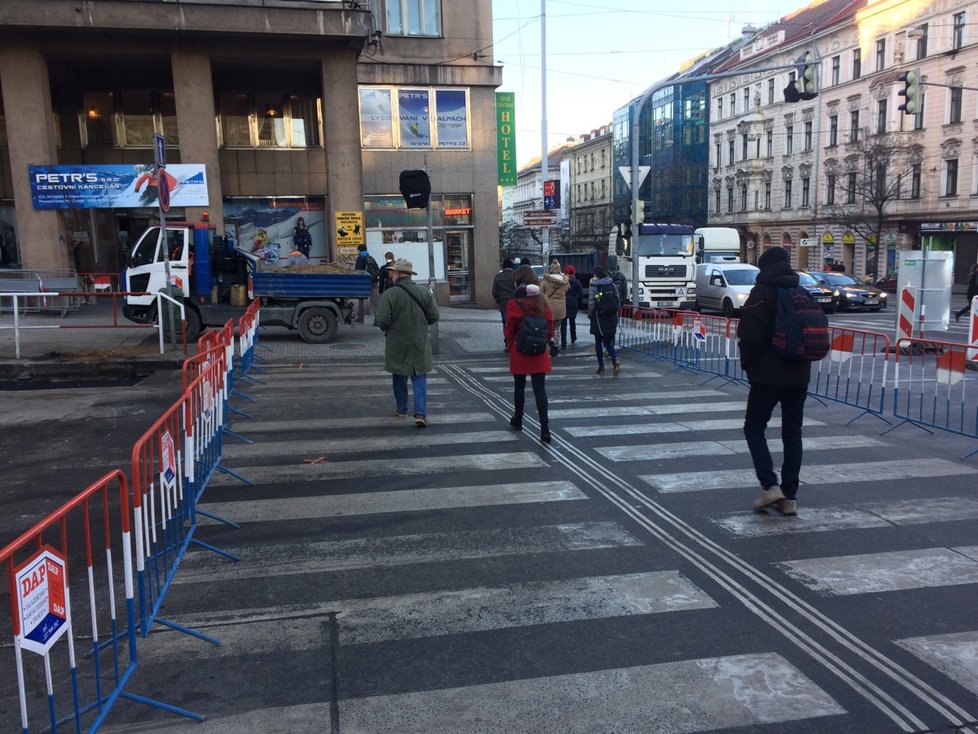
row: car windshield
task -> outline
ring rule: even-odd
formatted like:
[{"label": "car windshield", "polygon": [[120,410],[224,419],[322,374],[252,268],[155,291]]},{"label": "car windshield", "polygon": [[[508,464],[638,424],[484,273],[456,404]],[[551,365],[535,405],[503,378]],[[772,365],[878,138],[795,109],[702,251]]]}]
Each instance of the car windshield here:
[{"label": "car windshield", "polygon": [[822,274],[822,276],[827,283],[834,286],[854,286],[859,285],[851,276],[840,274],[827,272]]},{"label": "car windshield", "polygon": [[726,280],[729,285],[740,286],[752,285],[755,283],[758,271],[753,269],[743,268],[739,269],[733,269],[725,271]]},{"label": "car windshield", "polygon": [[804,272],[798,272],[800,285],[817,285],[820,283],[811,274]]},{"label": "car windshield", "polygon": [[693,251],[693,235],[651,235],[642,235],[638,237],[638,257],[651,257],[685,255],[691,255]]}]

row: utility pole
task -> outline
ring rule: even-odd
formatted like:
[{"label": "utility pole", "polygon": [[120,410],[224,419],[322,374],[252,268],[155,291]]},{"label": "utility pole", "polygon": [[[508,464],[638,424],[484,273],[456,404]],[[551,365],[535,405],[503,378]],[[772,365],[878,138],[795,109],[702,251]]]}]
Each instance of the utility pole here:
[{"label": "utility pole", "polygon": [[[542,144],[541,163],[541,211],[546,209],[545,185],[549,171],[548,149],[547,104],[546,22],[546,0],[541,0],[541,86],[542,90],[541,111]],[[549,226],[544,225],[542,229],[542,263],[545,267],[549,258],[550,247],[549,238]]]}]

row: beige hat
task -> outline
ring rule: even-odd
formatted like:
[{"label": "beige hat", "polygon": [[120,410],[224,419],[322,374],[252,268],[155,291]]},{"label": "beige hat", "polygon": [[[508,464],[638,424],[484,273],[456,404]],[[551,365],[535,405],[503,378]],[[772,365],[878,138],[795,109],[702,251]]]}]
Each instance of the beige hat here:
[{"label": "beige hat", "polygon": [[412,275],[418,274],[413,269],[413,265],[411,261],[402,258],[398,258],[391,263],[388,267],[388,270],[395,271]]}]

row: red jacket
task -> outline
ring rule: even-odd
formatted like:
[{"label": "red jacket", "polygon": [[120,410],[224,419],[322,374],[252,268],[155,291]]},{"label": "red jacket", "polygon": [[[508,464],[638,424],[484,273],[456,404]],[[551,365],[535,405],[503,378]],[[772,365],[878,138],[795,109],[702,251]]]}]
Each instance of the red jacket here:
[{"label": "red jacket", "polygon": [[[506,344],[510,345],[510,373],[526,375],[551,372],[551,361],[548,350],[538,355],[528,355],[518,352],[515,346],[515,341],[519,332],[525,309],[526,313],[537,314],[537,297],[528,298],[516,297],[508,301],[506,311],[506,321],[504,329]],[[553,316],[548,304],[542,315],[547,319],[548,327],[548,340],[552,340],[554,329]]]}]

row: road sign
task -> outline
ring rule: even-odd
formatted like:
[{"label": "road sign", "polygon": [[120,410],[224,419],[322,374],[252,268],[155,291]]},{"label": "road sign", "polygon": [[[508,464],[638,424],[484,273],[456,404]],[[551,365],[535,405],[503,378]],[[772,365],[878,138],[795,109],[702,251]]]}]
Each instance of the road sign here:
[{"label": "road sign", "polygon": [[[618,169],[630,191],[631,188],[631,165],[625,165],[623,166],[619,166]],[[645,165],[639,165],[639,185],[640,187],[651,170],[651,166]]]},{"label": "road sign", "polygon": [[799,247],[808,247],[813,246],[818,243],[816,239],[810,238],[801,238],[799,242]]},{"label": "road sign", "polygon": [[166,156],[165,139],[163,135],[158,133],[154,135],[155,163],[157,167],[166,167]]},{"label": "road sign", "polygon": [[157,187],[160,207],[163,212],[168,212],[170,207],[170,185],[169,180],[164,167],[157,167]]}]

